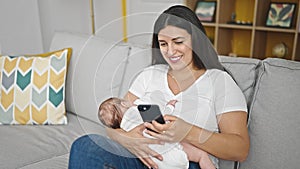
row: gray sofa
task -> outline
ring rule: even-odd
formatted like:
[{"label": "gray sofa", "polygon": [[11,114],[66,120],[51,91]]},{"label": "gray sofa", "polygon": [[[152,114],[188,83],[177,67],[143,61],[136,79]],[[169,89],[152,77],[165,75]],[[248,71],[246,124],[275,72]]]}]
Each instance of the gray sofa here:
[{"label": "gray sofa", "polygon": [[[105,134],[104,128],[97,118],[97,105],[105,98],[112,95],[123,96],[137,73],[149,64],[151,59],[149,47],[127,43],[117,43],[99,38],[80,34],[61,32],[57,32],[53,39],[50,50],[55,50],[72,46],[73,50],[66,83],[66,105],[68,121],[68,125],[44,126],[6,125],[0,126],[0,169],[12,169],[16,168],[29,169],[51,168],[56,169],[67,168],[70,146],[75,139],[85,134],[94,133]],[[232,74],[246,96],[249,112],[249,130],[251,142],[250,152],[247,160],[239,164],[229,161],[221,160],[220,165],[221,169],[232,169],[236,167],[244,169],[291,168],[298,168],[298,159],[300,159],[300,127],[299,123],[300,117],[300,63],[281,59],[271,58],[263,60],[244,58],[234,58],[220,55],[221,62]]]}]

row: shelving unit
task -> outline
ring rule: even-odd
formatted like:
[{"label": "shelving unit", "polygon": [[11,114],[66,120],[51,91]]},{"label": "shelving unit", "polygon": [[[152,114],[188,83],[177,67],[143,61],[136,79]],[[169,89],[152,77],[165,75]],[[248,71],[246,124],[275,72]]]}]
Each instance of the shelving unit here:
[{"label": "shelving unit", "polygon": [[[220,55],[228,55],[233,54],[239,57],[246,57],[264,59],[268,57],[272,57],[272,48],[277,44],[282,42],[285,43],[288,49],[288,53],[285,59],[300,61],[300,42],[299,23],[300,16],[299,7],[300,3],[299,0],[223,0],[205,0],[208,1],[215,1],[217,2],[215,18],[215,22],[209,23],[204,21],[203,24],[209,37],[212,41],[216,49]],[[265,26],[270,2],[296,3],[296,6],[291,28],[274,28]],[[232,12],[236,14],[236,20],[251,22],[252,25],[227,24],[231,19]],[[185,5],[194,11],[197,0],[185,0]]]}]

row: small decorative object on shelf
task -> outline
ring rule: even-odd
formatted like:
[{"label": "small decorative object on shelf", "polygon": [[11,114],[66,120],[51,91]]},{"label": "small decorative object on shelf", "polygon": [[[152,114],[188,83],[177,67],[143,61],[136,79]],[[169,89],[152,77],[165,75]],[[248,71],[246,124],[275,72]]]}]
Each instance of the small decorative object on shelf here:
[{"label": "small decorative object on shelf", "polygon": [[272,48],[272,55],[279,58],[284,58],[288,53],[288,48],[285,43],[282,42],[277,44]]},{"label": "small decorative object on shelf", "polygon": [[231,20],[226,23],[230,24],[245,25],[252,25],[252,22],[250,21],[236,20],[236,14],[234,11],[231,15]]},{"label": "small decorative object on shelf", "polygon": [[203,1],[199,0],[196,4],[195,12],[197,15],[200,21],[201,20],[203,22],[212,22],[214,21],[216,6],[216,2],[214,1]]},{"label": "small decorative object on shelf", "polygon": [[236,24],[236,13],[234,12],[232,12],[231,16],[231,20],[226,23],[230,24]]},{"label": "small decorative object on shelf", "polygon": [[271,2],[270,4],[268,13],[266,21],[266,26],[274,27],[289,28],[292,26],[292,21],[294,16],[296,4],[294,3],[285,3]]}]

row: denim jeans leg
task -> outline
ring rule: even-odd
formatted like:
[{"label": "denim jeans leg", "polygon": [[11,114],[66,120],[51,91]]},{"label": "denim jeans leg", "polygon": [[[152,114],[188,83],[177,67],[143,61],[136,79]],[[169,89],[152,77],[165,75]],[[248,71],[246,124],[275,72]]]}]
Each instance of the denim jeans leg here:
[{"label": "denim jeans leg", "polygon": [[199,165],[199,163],[193,162],[190,161],[189,164],[189,169],[201,169]]},{"label": "denim jeans leg", "polygon": [[135,168],[140,169],[147,168],[143,163],[126,149],[119,144],[103,136],[99,135],[92,134],[90,135],[86,135],[79,138],[72,144],[69,161],[69,169],[110,169],[133,169]]}]

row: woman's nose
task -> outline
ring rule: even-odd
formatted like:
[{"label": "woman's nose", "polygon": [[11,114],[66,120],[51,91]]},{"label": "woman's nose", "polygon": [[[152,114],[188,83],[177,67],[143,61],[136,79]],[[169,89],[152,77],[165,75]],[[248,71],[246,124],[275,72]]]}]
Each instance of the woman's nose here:
[{"label": "woman's nose", "polygon": [[168,56],[171,56],[175,54],[176,52],[175,46],[172,44],[171,43],[168,47],[167,52]]}]

